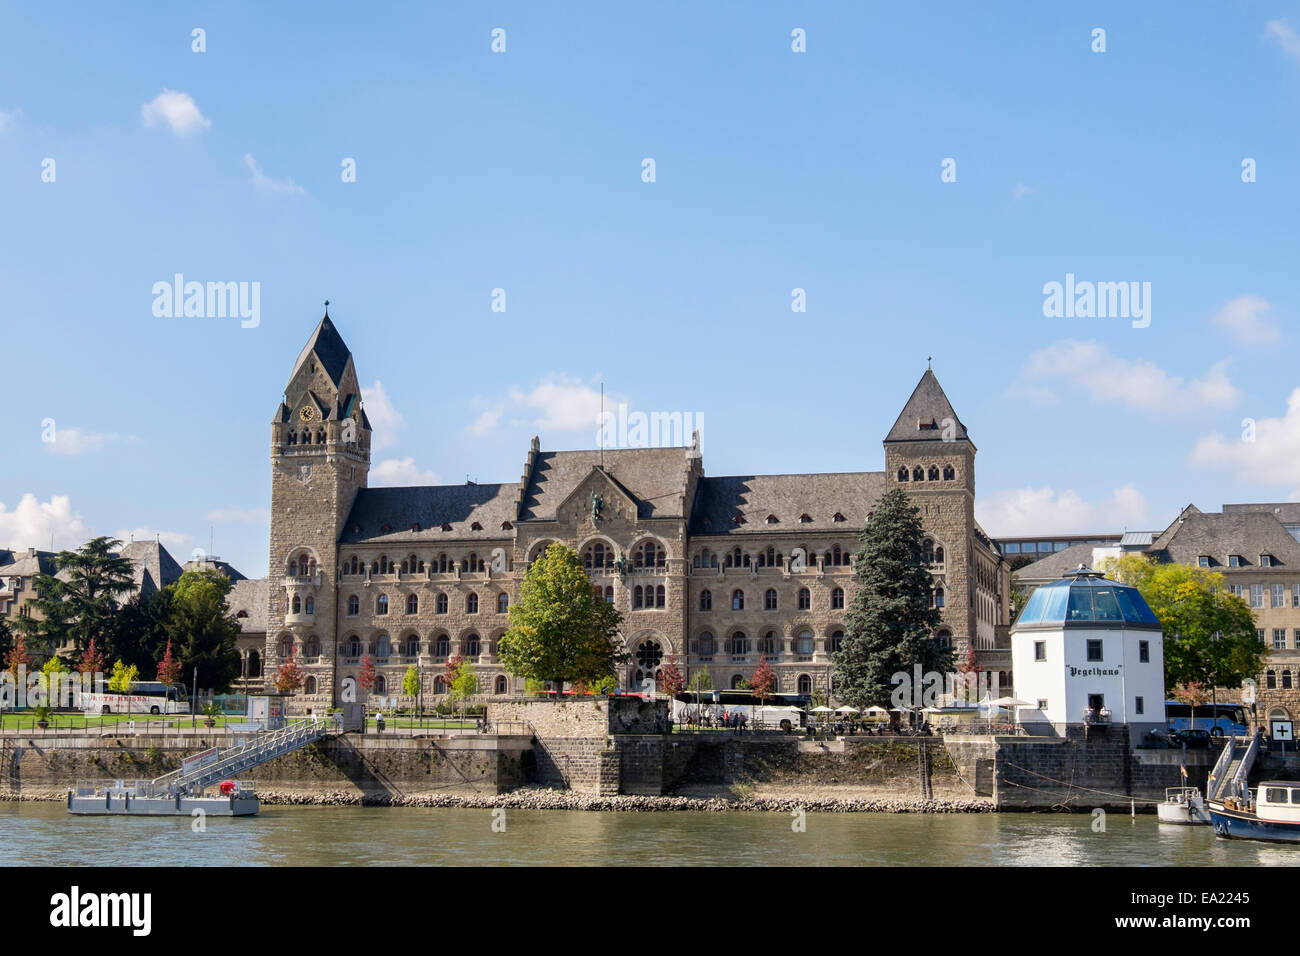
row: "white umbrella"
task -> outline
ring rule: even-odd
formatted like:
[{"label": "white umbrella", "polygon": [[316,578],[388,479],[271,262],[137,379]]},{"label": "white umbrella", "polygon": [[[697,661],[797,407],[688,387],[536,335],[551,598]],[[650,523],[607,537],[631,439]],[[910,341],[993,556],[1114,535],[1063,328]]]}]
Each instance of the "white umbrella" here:
[{"label": "white umbrella", "polygon": [[885,714],[889,712],[888,710],[878,705],[872,705],[865,709],[865,713],[874,714]]},{"label": "white umbrella", "polygon": [[813,708],[811,712],[816,713],[829,713],[833,712],[830,708],[823,705]]},{"label": "white umbrella", "polygon": [[844,705],[838,708],[836,712],[845,713],[856,713],[860,712],[857,709],[847,705]]},{"label": "white umbrella", "polygon": [[994,706],[1011,708],[1014,707],[1030,707],[1034,705],[1029,702],[1012,697],[1003,697],[991,702]]}]

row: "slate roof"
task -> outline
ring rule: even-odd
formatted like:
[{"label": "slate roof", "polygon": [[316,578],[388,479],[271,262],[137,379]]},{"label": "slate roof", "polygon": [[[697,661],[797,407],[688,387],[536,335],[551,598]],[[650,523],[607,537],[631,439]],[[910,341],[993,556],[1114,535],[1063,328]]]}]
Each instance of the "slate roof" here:
[{"label": "slate roof", "polygon": [[127,544],[120,551],[120,556],[132,560],[135,570],[135,580],[134,593],[146,595],[156,592],[177,581],[184,571],[166,549],[158,541],[140,541]]},{"label": "slate roof", "polygon": [[1190,506],[1158,540],[1150,551],[1162,562],[1197,564],[1201,555],[1209,556],[1211,569],[1237,570],[1228,568],[1228,555],[1241,555],[1243,567],[1258,567],[1260,553],[1272,554],[1273,565],[1300,569],[1300,542],[1296,541],[1271,511],[1252,511],[1240,510],[1221,513],[1204,513]]},{"label": "slate roof", "polygon": [[1017,583],[1033,585],[1056,580],[1081,564],[1089,567],[1093,567],[1093,551],[1096,546],[1088,543],[1079,543],[1028,564],[1014,572]]},{"label": "slate roof", "polygon": [[13,552],[5,549],[0,549],[0,568],[13,562],[14,559]]},{"label": "slate roof", "polygon": [[335,385],[339,386],[351,353],[327,313],[320,322],[304,347],[295,363],[289,380],[292,381],[308,358],[314,354]]},{"label": "slate roof", "polygon": [[[496,484],[468,484],[441,486],[364,488],[359,491],[339,538],[342,543],[370,543],[385,542],[424,543],[451,540],[497,539],[513,536],[501,527],[503,522],[514,521],[520,483]],[[473,531],[472,526],[476,521],[481,525],[482,531]],[[441,530],[444,523],[451,525],[449,533]]]},{"label": "slate roof", "polygon": [[[868,513],[885,490],[884,472],[705,477],[698,482],[689,533],[697,535],[767,532],[834,531],[859,533],[865,525]],[[834,521],[836,512],[843,516],[843,521]],[[767,523],[769,514],[777,519],[775,523]],[[743,524],[735,521],[737,514],[744,518]],[[812,521],[799,521],[805,513]]]},{"label": "slate roof", "polygon": [[[265,633],[267,625],[269,582],[267,578],[249,579],[240,577],[234,584],[227,598],[231,611],[238,618],[242,633]],[[240,616],[241,611],[246,612],[244,616]]]},{"label": "slate roof", "polygon": [[14,553],[14,560],[0,571],[7,577],[35,577],[41,574],[53,575],[56,571],[55,560],[56,553],[52,552],[29,549],[26,553],[20,552]]},{"label": "slate roof", "polygon": [[1271,503],[1250,503],[1224,504],[1221,509],[1225,513],[1250,512],[1263,512],[1272,514],[1280,521],[1284,523],[1300,523],[1300,502],[1275,502]]},{"label": "slate roof", "polygon": [[1153,543],[1155,536],[1153,532],[1124,532],[1119,542],[1121,547],[1130,548],[1135,548],[1139,547],[1144,548],[1148,547]]},{"label": "slate roof", "polygon": [[968,440],[968,434],[931,369],[927,369],[923,375],[885,439],[885,443],[913,441],[935,441],[941,438],[945,419],[950,419],[956,424],[952,440]]},{"label": "slate roof", "polygon": [[246,580],[245,576],[232,565],[225,561],[218,558],[207,558],[201,561],[195,560],[188,561],[182,566],[184,571],[218,570],[234,583]]},{"label": "slate roof", "polygon": [[[604,450],[604,471],[638,503],[638,518],[681,517],[692,448],[686,447],[651,448]],[[601,452],[597,450],[538,452],[524,495],[520,516],[521,520],[553,520],[559,506],[601,462]]]}]

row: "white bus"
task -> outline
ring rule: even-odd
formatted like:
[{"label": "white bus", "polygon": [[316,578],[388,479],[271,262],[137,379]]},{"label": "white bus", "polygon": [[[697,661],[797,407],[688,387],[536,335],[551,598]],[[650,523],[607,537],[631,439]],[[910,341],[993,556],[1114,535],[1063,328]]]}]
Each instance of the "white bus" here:
[{"label": "white bus", "polygon": [[132,683],[130,691],[125,694],[110,690],[106,684],[98,690],[80,694],[79,708],[87,714],[129,713],[146,714],[189,714],[190,710],[185,688],[177,685],[168,686],[156,681],[137,681]]}]

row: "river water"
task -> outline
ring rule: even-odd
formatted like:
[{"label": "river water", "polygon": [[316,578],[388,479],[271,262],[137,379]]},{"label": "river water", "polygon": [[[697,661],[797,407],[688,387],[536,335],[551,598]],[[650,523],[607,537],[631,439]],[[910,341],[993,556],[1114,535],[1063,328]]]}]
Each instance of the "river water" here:
[{"label": "river water", "polygon": [[1300,864],[1300,847],[1218,839],[1208,827],[1161,827],[1153,816],[1107,815],[1104,832],[1095,831],[1093,818],[1084,814],[807,814],[805,831],[795,832],[792,814],[773,812],[609,812],[453,809],[444,808],[264,807],[256,818],[207,818],[205,832],[194,832],[190,818],[71,817],[61,803],[0,803],[0,865],[321,865],[796,865],[943,866],[1016,865],[1239,866]]}]

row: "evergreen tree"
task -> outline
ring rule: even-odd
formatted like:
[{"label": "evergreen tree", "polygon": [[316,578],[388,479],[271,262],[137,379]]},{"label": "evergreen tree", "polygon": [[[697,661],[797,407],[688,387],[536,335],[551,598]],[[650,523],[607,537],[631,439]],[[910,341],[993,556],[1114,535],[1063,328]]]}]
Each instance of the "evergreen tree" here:
[{"label": "evergreen tree", "polygon": [[18,625],[30,640],[38,641],[47,651],[69,642],[78,656],[92,639],[98,637],[102,643],[115,628],[121,597],[134,588],[135,570],[131,561],[117,553],[123,542],[100,535],[74,551],[62,551],[54,559],[59,576],[39,575],[34,586],[35,596],[31,602],[36,615],[20,620]]},{"label": "evergreen tree", "polygon": [[499,640],[499,655],[508,672],[518,676],[558,682],[583,682],[590,685],[615,675],[615,666],[622,661],[617,633],[622,617],[612,605],[595,596],[579,555],[572,549],[555,542],[528,568],[521,589],[519,602],[508,608],[512,627]]},{"label": "evergreen tree", "polygon": [[232,682],[240,676],[241,664],[236,642],[241,629],[226,600],[232,584],[227,576],[213,569],[185,572],[177,583],[169,587],[171,608],[168,618],[168,632],[177,636],[185,685],[193,684],[194,669],[198,669],[199,683],[220,693],[228,690]]},{"label": "evergreen tree", "polygon": [[96,644],[112,659],[121,659],[124,663],[136,665],[140,673],[151,673],[161,659],[171,635],[174,585],[159,591],[137,595],[120,608],[106,640],[97,640]]},{"label": "evergreen tree", "polygon": [[903,672],[912,681],[915,666],[919,664],[923,674],[935,672],[945,675],[955,671],[952,650],[941,646],[932,636],[942,619],[939,610],[931,605],[932,577],[922,553],[923,528],[919,512],[901,489],[887,491],[877,502],[871,519],[860,535],[860,549],[854,562],[857,585],[847,616],[841,651],[833,656],[837,697],[858,708],[874,705],[889,706],[895,675]]}]

